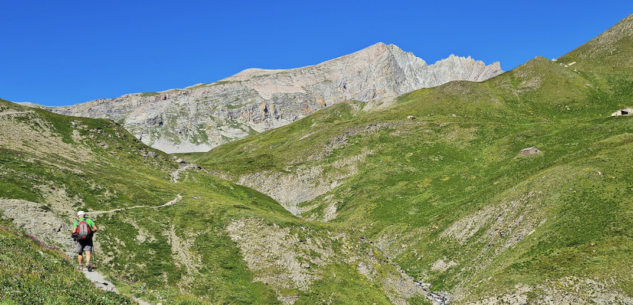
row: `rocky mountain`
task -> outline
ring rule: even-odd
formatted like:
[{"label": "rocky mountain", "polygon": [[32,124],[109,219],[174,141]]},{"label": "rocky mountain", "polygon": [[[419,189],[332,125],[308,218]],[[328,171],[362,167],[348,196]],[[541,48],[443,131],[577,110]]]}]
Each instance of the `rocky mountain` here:
[{"label": "rocky mountain", "polygon": [[119,123],[144,143],[168,153],[207,151],[216,146],[288,124],[328,106],[347,100],[370,101],[395,96],[422,88],[434,87],[454,80],[483,81],[502,73],[499,62],[486,66],[483,62],[452,55],[448,58],[431,65],[411,53],[405,52],[396,46],[379,43],[355,53],[312,66],[287,70],[248,69],[226,79],[210,84],[200,84],[181,90],[175,89],[157,93],[147,93],[131,94],[112,99],[101,99],[78,105],[63,107],[48,107],[51,111],[67,115],[97,118],[109,118]]}]

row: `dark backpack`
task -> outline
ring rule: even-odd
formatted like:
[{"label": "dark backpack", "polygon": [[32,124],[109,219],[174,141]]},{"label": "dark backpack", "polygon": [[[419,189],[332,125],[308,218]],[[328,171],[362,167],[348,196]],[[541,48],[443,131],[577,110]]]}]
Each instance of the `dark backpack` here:
[{"label": "dark backpack", "polygon": [[89,238],[91,234],[92,233],[89,225],[88,224],[86,219],[85,218],[80,222],[78,223],[76,231],[77,235],[77,240],[82,241],[89,239]]}]

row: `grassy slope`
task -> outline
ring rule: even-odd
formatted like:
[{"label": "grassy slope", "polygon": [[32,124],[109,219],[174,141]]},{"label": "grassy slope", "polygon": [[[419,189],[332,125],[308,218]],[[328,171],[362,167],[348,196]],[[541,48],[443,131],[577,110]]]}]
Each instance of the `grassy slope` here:
[{"label": "grassy slope", "polygon": [[[29,139],[13,149],[11,143],[2,143],[0,174],[0,198],[22,199],[45,204],[64,217],[65,211],[46,195],[49,191],[63,189],[67,195],[74,203],[73,210],[83,209],[88,211],[103,210],[142,205],[151,206],[161,205],[181,194],[184,198],[177,205],[159,210],[149,209],[138,209],[96,217],[102,231],[99,235],[103,269],[122,279],[120,283],[141,281],[136,286],[144,285],[150,289],[162,288],[173,297],[172,301],[187,302],[189,293],[215,301],[241,300],[248,303],[260,300],[276,301],[274,293],[260,283],[252,283],[252,276],[241,259],[234,244],[227,237],[200,235],[194,238],[207,240],[199,244],[205,247],[195,252],[211,262],[207,265],[209,269],[218,269],[213,278],[221,278],[214,281],[203,280],[182,287],[184,294],[176,290],[186,272],[185,267],[175,260],[169,240],[161,233],[176,225],[179,237],[188,238],[187,233],[222,228],[225,217],[255,214],[261,217],[287,218],[288,214],[267,196],[199,172],[181,174],[182,181],[196,179],[196,183],[171,183],[170,173],[178,167],[169,156],[157,151],[156,157],[144,156],[142,152],[154,151],[136,140],[120,126],[110,121],[62,116],[37,109],[31,109],[0,100],[0,108],[5,111],[34,111],[34,113],[1,117],[16,126],[23,124],[45,136],[44,130],[50,130],[50,138],[59,139],[80,151],[88,151],[93,159],[87,162],[75,159],[66,151],[40,151],[36,139]],[[148,235],[148,242],[139,242],[136,238],[139,234],[133,223]],[[82,140],[73,139],[73,130],[84,136]],[[212,272],[207,270],[198,275],[204,279]],[[214,245],[222,251],[213,251],[208,245]],[[222,268],[222,263],[230,264],[232,268]],[[249,210],[239,209],[238,205],[246,205]],[[214,294],[207,294],[208,288],[213,288]],[[200,196],[203,200],[196,200],[191,196]],[[97,143],[107,143],[106,149]],[[216,217],[209,221],[211,213]],[[144,295],[151,301],[152,295]],[[163,279],[162,273],[170,275]]]},{"label": "grassy slope", "polygon": [[[321,205],[303,216],[320,218],[328,202],[337,201],[338,217],[333,221],[342,227],[355,226],[364,227],[366,236],[381,245],[383,251],[414,277],[430,281],[434,289],[456,292],[460,300],[473,300],[510,291],[519,283],[539,285],[568,276],[616,281],[611,287],[633,297],[633,288],[630,267],[633,263],[633,202],[630,198],[631,175],[630,154],[633,130],[631,117],[609,117],[611,112],[633,104],[633,80],[630,60],[633,17],[629,17],[604,34],[555,62],[537,58],[513,70],[483,83],[453,82],[436,88],[420,90],[400,97],[396,105],[382,111],[362,112],[362,104],[352,102],[336,105],[288,126],[216,148],[196,161],[204,167],[237,177],[247,173],[268,171],[291,172],[299,166],[323,167],[325,172],[335,169],[335,161],[359,154],[365,147],[374,151],[359,168],[359,173],[331,192],[303,205]],[[518,157],[519,149],[537,146],[544,153],[527,157]],[[377,133],[349,133],[374,123],[383,126]],[[328,148],[340,138],[347,138],[345,144],[334,150]],[[538,298],[546,292],[537,290],[529,297]],[[415,121],[406,120],[407,115],[417,116]],[[574,61],[578,62],[570,67],[563,66]],[[441,261],[450,267],[441,268]]]},{"label": "grassy slope", "polygon": [[[159,206],[182,194],[183,199],[175,205],[158,209],[138,208],[93,217],[99,226],[97,256],[101,271],[110,275],[121,292],[152,302],[167,302],[171,304],[221,303],[226,304],[276,304],[279,296],[297,297],[295,304],[311,304],[325,300],[341,304],[390,303],[381,278],[399,274],[397,269],[385,263],[381,255],[375,253],[371,245],[345,236],[356,236],[352,230],[331,228],[320,223],[307,223],[294,217],[268,196],[197,170],[181,171],[178,184],[171,182],[170,173],[178,168],[170,156],[146,146],[135,139],[119,125],[111,121],[64,116],[0,100],[0,126],[5,133],[0,135],[0,198],[26,200],[43,204],[42,209],[52,211],[70,220],[75,210],[100,211],[137,206]],[[283,262],[297,260],[312,267],[298,274],[314,276],[312,285],[307,289],[293,287],[292,278],[284,284],[268,284],[256,278],[270,276],[282,278],[288,273],[284,265],[261,268],[255,273],[249,268],[238,245],[226,231],[227,226],[240,220],[261,222],[273,234],[288,232],[281,240],[268,240],[284,246],[282,253],[273,253],[264,245],[258,250],[263,259],[282,255]],[[372,282],[355,270],[359,260],[374,264],[377,274]],[[417,304],[426,304],[424,298],[413,296],[410,301]],[[11,243],[12,238],[3,235],[1,243]],[[246,242],[259,242],[248,238]],[[254,234],[258,232],[236,232]]]}]

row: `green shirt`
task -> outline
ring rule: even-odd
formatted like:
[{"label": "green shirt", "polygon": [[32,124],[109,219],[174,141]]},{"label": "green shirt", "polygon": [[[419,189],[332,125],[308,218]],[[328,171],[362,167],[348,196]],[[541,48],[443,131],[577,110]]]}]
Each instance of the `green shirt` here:
[{"label": "green shirt", "polygon": [[[91,230],[91,231],[95,231],[94,230],[95,223],[90,219],[86,219],[86,222],[89,226]],[[84,220],[86,218],[82,218],[80,219],[75,221],[73,227],[73,232],[76,229],[79,223],[80,222]]]}]

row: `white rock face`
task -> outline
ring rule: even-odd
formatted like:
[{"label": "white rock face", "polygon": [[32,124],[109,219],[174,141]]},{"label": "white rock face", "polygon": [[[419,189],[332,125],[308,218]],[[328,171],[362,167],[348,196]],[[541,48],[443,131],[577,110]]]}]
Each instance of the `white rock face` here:
[{"label": "white rock face", "polygon": [[111,119],[120,123],[144,143],[168,153],[207,151],[216,146],[260,132],[283,126],[302,118],[320,109],[345,100],[369,101],[398,95],[419,89],[437,86],[454,80],[483,81],[502,73],[499,62],[487,66],[482,62],[453,55],[432,65],[427,65],[425,61],[392,45],[379,43],[355,53],[312,66],[287,70],[248,69],[216,83],[196,85],[182,90],[177,89],[148,94],[131,94],[112,99],[102,99],[67,107],[48,107],[50,111],[68,115]]}]

